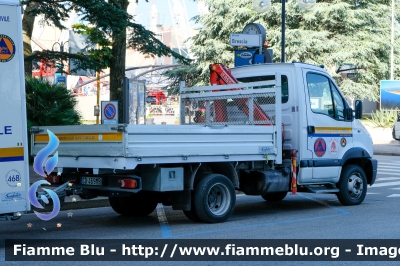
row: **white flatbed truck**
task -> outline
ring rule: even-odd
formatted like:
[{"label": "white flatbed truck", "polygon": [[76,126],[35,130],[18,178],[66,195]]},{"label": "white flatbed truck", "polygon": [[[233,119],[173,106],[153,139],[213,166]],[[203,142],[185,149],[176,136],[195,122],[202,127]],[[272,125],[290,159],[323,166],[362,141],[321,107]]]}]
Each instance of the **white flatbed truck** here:
[{"label": "white flatbed truck", "polygon": [[214,222],[225,222],[233,212],[236,198],[235,189],[249,195],[259,195],[270,202],[284,199],[288,192],[333,193],[343,205],[356,205],[363,202],[368,186],[374,183],[377,171],[377,161],[373,159],[372,140],[359,120],[362,113],[361,101],[357,101],[353,111],[349,106],[333,80],[323,68],[303,63],[281,63],[246,66],[224,71],[218,74],[216,80],[228,75],[241,84],[232,84],[189,88],[182,84],[180,98],[180,125],[134,125],[130,124],[62,126],[37,127],[32,129],[32,155],[36,155],[48,142],[47,129],[59,138],[57,171],[47,178],[54,183],[70,182],[70,192],[85,198],[107,196],[113,209],[121,215],[141,216],[150,214],[159,202],[176,210],[183,210],[186,216],[193,221]]}]

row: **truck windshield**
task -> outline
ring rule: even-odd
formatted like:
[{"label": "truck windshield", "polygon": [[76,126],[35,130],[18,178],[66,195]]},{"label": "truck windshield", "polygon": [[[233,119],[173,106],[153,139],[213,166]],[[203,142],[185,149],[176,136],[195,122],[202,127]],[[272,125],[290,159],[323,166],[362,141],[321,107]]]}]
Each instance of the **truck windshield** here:
[{"label": "truck windshield", "polygon": [[[241,78],[237,78],[237,80],[241,83],[254,82],[263,81],[267,81],[274,80],[275,78],[274,74],[269,76],[258,76]],[[287,103],[288,101],[289,94],[288,87],[288,81],[287,76],[283,75],[281,77],[282,91],[281,89],[282,99],[281,103]],[[275,86],[269,86],[267,85],[265,86],[254,87],[254,89],[263,88],[270,88]]]}]

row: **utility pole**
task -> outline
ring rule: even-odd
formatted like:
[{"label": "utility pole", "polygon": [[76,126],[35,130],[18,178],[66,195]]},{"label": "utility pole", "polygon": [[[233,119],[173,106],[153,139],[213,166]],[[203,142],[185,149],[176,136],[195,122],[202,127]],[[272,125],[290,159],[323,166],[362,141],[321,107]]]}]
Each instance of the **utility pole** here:
[{"label": "utility pole", "polygon": [[[97,108],[100,108],[100,71],[98,71],[96,72],[97,86],[97,93],[96,102]],[[96,119],[96,124],[99,124],[99,114],[97,114]],[[98,51],[100,49],[100,45],[98,44],[97,43],[97,47]]]},{"label": "utility pole", "polygon": [[392,11],[391,36],[391,55],[390,62],[391,60],[390,73],[390,80],[394,80],[394,20],[395,0],[392,0]]}]

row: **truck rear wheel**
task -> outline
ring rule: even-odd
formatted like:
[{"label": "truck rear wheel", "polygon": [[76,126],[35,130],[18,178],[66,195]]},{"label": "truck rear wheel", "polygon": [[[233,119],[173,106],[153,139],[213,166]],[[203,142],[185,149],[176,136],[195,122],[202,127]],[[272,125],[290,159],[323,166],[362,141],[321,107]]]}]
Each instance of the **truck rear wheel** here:
[{"label": "truck rear wheel", "polygon": [[274,192],[263,195],[262,196],[263,199],[267,201],[275,202],[282,201],[286,196],[288,192],[287,191],[285,192]]},{"label": "truck rear wheel", "polygon": [[346,165],[342,170],[340,181],[337,185],[340,191],[336,194],[339,201],[344,205],[358,205],[362,203],[366,195],[367,189],[367,181],[365,173],[361,167],[357,165]]},{"label": "truck rear wheel", "polygon": [[142,195],[138,194],[134,194],[127,197],[109,197],[110,206],[111,206],[113,210],[119,214],[127,216],[134,216],[139,217],[146,216],[153,212],[157,206],[158,202],[151,199],[152,198]]},{"label": "truck rear wheel", "polygon": [[194,191],[193,206],[196,214],[201,221],[211,223],[218,223],[226,221],[232,214],[235,206],[236,198],[234,186],[228,178],[219,174],[209,174],[202,178],[197,184]]}]

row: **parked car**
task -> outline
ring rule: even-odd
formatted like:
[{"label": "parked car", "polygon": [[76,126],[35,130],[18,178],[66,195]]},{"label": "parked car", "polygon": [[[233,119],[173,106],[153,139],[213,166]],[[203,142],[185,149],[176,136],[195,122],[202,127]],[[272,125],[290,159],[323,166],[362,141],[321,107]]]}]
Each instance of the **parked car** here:
[{"label": "parked car", "polygon": [[400,142],[400,111],[399,113],[398,111],[397,120],[394,125],[392,133],[392,135],[395,140],[399,140]]},{"label": "parked car", "polygon": [[146,97],[146,103],[152,104],[156,104],[156,98],[154,97]]}]

